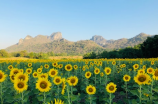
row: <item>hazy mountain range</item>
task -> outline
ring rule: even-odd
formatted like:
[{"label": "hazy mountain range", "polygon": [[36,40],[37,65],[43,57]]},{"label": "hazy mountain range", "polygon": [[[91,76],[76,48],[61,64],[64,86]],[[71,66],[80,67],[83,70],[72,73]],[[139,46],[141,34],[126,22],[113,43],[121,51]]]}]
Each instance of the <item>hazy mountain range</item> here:
[{"label": "hazy mountain range", "polygon": [[54,32],[56,33],[52,33],[50,36],[38,35],[35,37],[34,38],[28,35],[23,39],[20,39],[18,43],[7,48],[6,47],[6,51],[11,52],[15,52],[23,50],[27,50],[29,52],[48,52],[52,51],[55,53],[64,53],[76,55],[80,54],[84,54],[92,51],[96,52],[100,52],[106,49],[107,50],[109,50],[123,48],[130,46],[132,47],[135,45],[137,45],[144,42],[147,38],[147,37],[151,37],[153,35],[144,34],[146,33],[141,33],[132,38],[129,39],[123,38],[116,40],[107,40],[105,39],[101,36],[97,35],[93,36],[90,40],[83,40],[75,42],[72,42],[62,38],[62,33],[60,32]]}]

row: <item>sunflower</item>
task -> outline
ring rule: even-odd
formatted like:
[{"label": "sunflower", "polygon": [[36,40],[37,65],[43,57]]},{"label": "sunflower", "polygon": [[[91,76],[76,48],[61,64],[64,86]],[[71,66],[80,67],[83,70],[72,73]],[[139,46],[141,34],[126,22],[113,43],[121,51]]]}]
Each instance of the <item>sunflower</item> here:
[{"label": "sunflower", "polygon": [[115,65],[117,63],[114,61],[113,60],[112,65]]},{"label": "sunflower", "polygon": [[10,64],[8,67],[9,70],[12,70],[13,68],[12,64],[11,66]]},{"label": "sunflower", "polygon": [[[55,103],[54,104],[64,104],[64,101],[58,99],[54,99],[55,101]],[[51,104],[53,104],[53,102],[51,100]]]},{"label": "sunflower", "polygon": [[105,67],[104,71],[106,75],[109,75],[111,72],[111,68],[109,67]]},{"label": "sunflower", "polygon": [[147,69],[147,73],[149,74],[153,74],[154,73],[154,69],[150,67],[150,68]]},{"label": "sunflower", "polygon": [[40,74],[39,74],[38,78],[43,78],[48,79],[48,74],[46,73],[42,73]]},{"label": "sunflower", "polygon": [[62,80],[60,76],[55,76],[53,81],[55,85],[60,85],[62,82]]},{"label": "sunflower", "polygon": [[100,61],[98,62],[101,67],[102,65],[102,61]]},{"label": "sunflower", "polygon": [[123,80],[126,82],[130,81],[131,77],[128,75],[124,75]]},{"label": "sunflower", "polygon": [[38,68],[37,71],[39,73],[43,72],[42,71],[42,68]]},{"label": "sunflower", "polygon": [[103,71],[102,73],[101,71],[100,76],[103,77],[104,75]]},{"label": "sunflower", "polygon": [[88,80],[91,76],[91,72],[89,71],[85,73],[85,76]]},{"label": "sunflower", "polygon": [[41,64],[40,68],[43,69],[43,66]]},{"label": "sunflower", "polygon": [[158,69],[156,69],[153,74],[153,78],[154,80],[158,80]]},{"label": "sunflower", "polygon": [[63,66],[63,64],[59,64],[59,68],[62,68]]},{"label": "sunflower", "polygon": [[0,70],[0,84],[2,82],[6,79],[7,75],[5,75],[5,73]]},{"label": "sunflower", "polygon": [[117,85],[112,82],[111,81],[108,85],[107,83],[106,90],[108,93],[115,93],[116,89],[117,90],[116,86]]},{"label": "sunflower", "polygon": [[78,82],[78,77],[74,76],[72,76],[68,78],[67,82],[68,82],[70,86],[76,86]]},{"label": "sunflower", "polygon": [[14,86],[15,90],[19,92],[20,93],[26,90],[27,90],[28,86],[27,83],[21,80],[17,80],[14,82]]},{"label": "sunflower", "polygon": [[84,67],[83,65],[82,70],[85,71],[86,69],[85,65]]},{"label": "sunflower", "polygon": [[145,70],[146,69],[146,65],[143,65],[143,69]]},{"label": "sunflower", "polygon": [[72,65],[71,64],[67,64],[65,67],[66,72],[67,71],[71,71],[72,69]]},{"label": "sunflower", "polygon": [[139,65],[138,64],[134,64],[133,66],[134,70],[138,69],[139,67]]},{"label": "sunflower", "polygon": [[97,61],[94,61],[94,64],[97,64]]},{"label": "sunflower", "polygon": [[10,74],[9,76],[12,83],[13,83],[15,79],[15,75],[14,74]]},{"label": "sunflower", "polygon": [[18,69],[19,68],[13,68],[10,72],[10,74],[15,74],[15,75],[20,72]]},{"label": "sunflower", "polygon": [[31,68],[27,68],[26,71],[27,74],[31,74],[32,73],[32,69]]},{"label": "sunflower", "polygon": [[25,71],[23,69],[19,69],[19,71],[23,73]]},{"label": "sunflower", "polygon": [[149,80],[151,79],[149,75],[145,73],[138,73],[134,78],[135,82],[140,85],[144,84],[148,84]]},{"label": "sunflower", "polygon": [[61,94],[64,95],[66,86],[66,79],[64,78],[62,78],[62,89]]},{"label": "sunflower", "polygon": [[86,92],[90,95],[97,93],[96,92],[96,88],[94,86],[90,85],[86,87]]},{"label": "sunflower", "polygon": [[51,69],[50,69],[48,73],[49,73],[49,76],[53,78],[54,77],[58,74],[58,70],[57,70],[53,68]]},{"label": "sunflower", "polygon": [[75,65],[73,66],[76,71],[78,68],[78,67],[79,66]]},{"label": "sunflower", "polygon": [[28,74],[20,72],[21,73],[16,74],[15,79],[16,80],[21,80],[25,82],[28,82],[29,78],[28,79]]},{"label": "sunflower", "polygon": [[88,61],[86,61],[85,64],[88,64]]},{"label": "sunflower", "polygon": [[59,65],[57,64],[59,63],[55,62],[51,64],[54,66],[52,67],[57,67]]},{"label": "sunflower", "polygon": [[151,65],[154,65],[154,61],[151,61]]},{"label": "sunflower", "polygon": [[28,67],[31,67],[32,65],[32,63],[28,63]]},{"label": "sunflower", "polygon": [[38,78],[38,74],[39,73],[35,72],[32,74],[34,78]]},{"label": "sunflower", "polygon": [[100,69],[99,68],[95,68],[94,72],[95,74],[99,74],[100,73]]},{"label": "sunflower", "polygon": [[47,69],[50,67],[48,66],[50,65],[46,64],[43,66]]},{"label": "sunflower", "polygon": [[138,69],[138,73],[145,73],[145,70],[144,69],[140,69],[139,71]]},{"label": "sunflower", "polygon": [[52,82],[48,81],[48,79],[43,78],[39,78],[37,81],[36,85],[36,89],[37,89],[41,92],[47,92],[52,88],[50,88],[52,84],[50,83]]}]

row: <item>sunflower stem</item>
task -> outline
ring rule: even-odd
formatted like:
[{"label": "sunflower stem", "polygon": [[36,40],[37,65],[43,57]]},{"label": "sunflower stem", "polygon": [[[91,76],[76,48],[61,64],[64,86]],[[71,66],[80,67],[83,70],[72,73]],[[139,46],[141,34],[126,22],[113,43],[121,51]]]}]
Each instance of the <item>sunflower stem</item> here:
[{"label": "sunflower stem", "polygon": [[60,95],[59,88],[59,84],[58,87],[58,100],[59,98],[59,93]]},{"label": "sunflower stem", "polygon": [[0,83],[1,87],[1,104],[3,104],[2,93],[2,83]]},{"label": "sunflower stem", "polygon": [[69,91],[69,87],[67,86],[68,98],[68,103],[71,104],[70,100]]},{"label": "sunflower stem", "polygon": [[140,104],[141,104],[141,84],[140,86],[140,91],[139,89],[140,93],[140,99],[139,97],[140,101]]},{"label": "sunflower stem", "polygon": [[[71,98],[73,94],[72,86],[71,87]],[[71,100],[71,104],[72,104],[72,98]]]},{"label": "sunflower stem", "polygon": [[95,75],[95,87],[96,85],[96,73]]},{"label": "sunflower stem", "polygon": [[107,80],[107,74],[106,76],[105,82],[105,86],[106,88]]},{"label": "sunflower stem", "polygon": [[110,103],[108,104],[111,104],[111,92],[110,95]]},{"label": "sunflower stem", "polygon": [[90,104],[92,104],[91,97],[91,95],[89,95],[90,100]]},{"label": "sunflower stem", "polygon": [[126,100],[127,98],[127,82],[125,82],[126,88]]},{"label": "sunflower stem", "polygon": [[46,99],[45,95],[45,91],[44,94],[44,104],[46,104],[45,99]]},{"label": "sunflower stem", "polygon": [[152,78],[151,85],[151,96],[150,99],[152,103],[152,94],[153,86],[153,82],[154,80]]},{"label": "sunflower stem", "polygon": [[24,104],[23,99],[23,91],[22,94],[22,104]]}]

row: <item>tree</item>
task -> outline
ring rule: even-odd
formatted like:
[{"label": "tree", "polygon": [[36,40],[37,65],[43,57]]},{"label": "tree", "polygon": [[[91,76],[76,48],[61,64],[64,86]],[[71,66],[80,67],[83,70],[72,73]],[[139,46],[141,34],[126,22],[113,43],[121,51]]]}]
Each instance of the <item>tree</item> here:
[{"label": "tree", "polygon": [[7,51],[3,49],[1,50],[0,51],[0,57],[8,57],[9,55]]}]

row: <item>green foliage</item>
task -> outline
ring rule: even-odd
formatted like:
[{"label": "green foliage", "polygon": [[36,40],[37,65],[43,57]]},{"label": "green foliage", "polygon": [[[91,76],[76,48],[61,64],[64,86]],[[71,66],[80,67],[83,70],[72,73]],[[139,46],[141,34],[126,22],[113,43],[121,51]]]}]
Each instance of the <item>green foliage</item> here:
[{"label": "green foliage", "polygon": [[3,49],[1,50],[0,51],[0,57],[8,57],[9,55],[7,51]]}]

